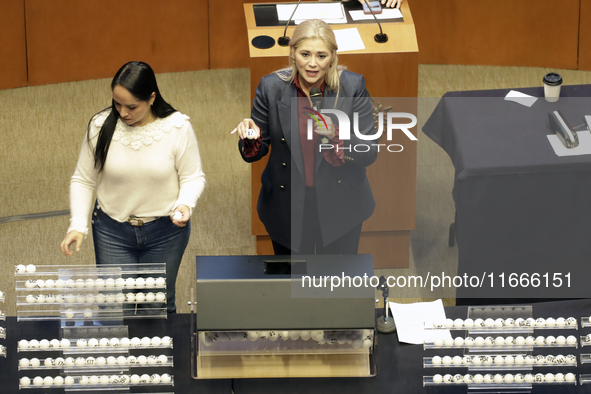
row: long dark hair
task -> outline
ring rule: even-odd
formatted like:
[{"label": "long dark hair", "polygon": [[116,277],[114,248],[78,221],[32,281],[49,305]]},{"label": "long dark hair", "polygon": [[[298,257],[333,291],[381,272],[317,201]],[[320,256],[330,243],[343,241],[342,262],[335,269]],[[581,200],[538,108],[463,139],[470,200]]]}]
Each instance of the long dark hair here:
[{"label": "long dark hair", "polygon": [[[111,90],[118,85],[122,86],[138,99],[144,101],[149,101],[153,92],[155,95],[155,99],[151,107],[151,111],[154,116],[158,118],[164,118],[177,111],[162,98],[158,88],[154,72],[148,64],[138,61],[132,61],[122,66],[115,75],[111,83]],[[111,107],[101,111],[93,116],[89,122],[87,136],[90,141],[90,128],[93,121],[97,115],[110,110],[110,112],[102,126],[99,133],[94,154],[95,168],[99,168],[99,172],[103,170],[112,138],[116,127],[117,121],[120,115],[115,106],[114,100],[112,100]]]}]

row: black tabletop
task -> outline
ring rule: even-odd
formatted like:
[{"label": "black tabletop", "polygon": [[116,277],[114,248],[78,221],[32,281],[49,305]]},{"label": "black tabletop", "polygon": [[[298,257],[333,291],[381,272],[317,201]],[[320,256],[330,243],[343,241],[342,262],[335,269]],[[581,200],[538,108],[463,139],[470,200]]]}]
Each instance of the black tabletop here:
[{"label": "black tabletop", "polygon": [[[455,167],[455,174],[453,195],[456,209],[455,234],[458,246],[458,274],[486,278],[495,278],[494,284],[488,279],[481,288],[458,288],[458,297],[475,298],[479,297],[538,298],[589,297],[586,279],[589,275],[588,257],[591,253],[591,211],[588,197],[591,193],[591,155],[558,157],[549,144],[547,135],[552,134],[548,119],[548,112],[560,109],[571,125],[576,126],[583,123],[585,115],[591,114],[591,85],[563,86],[560,99],[552,104],[543,98],[543,88],[516,89],[539,98],[530,108],[504,99],[510,89],[446,93],[423,128],[423,132],[441,146],[449,155]],[[520,279],[524,273],[526,281],[510,287],[508,280],[513,273]],[[542,286],[532,286],[529,280],[535,274],[542,278]],[[557,287],[551,282],[557,277],[564,280],[566,274],[570,279],[570,283],[556,281]]]},{"label": "black tabletop", "polygon": [[[170,315],[168,320],[128,320],[130,336],[159,335],[173,336],[174,348],[171,353],[174,357],[174,367],[165,370],[174,375],[175,385],[168,390],[160,388],[159,392],[196,393],[272,394],[281,393],[317,393],[327,394],[390,393],[403,394],[436,391],[440,393],[466,393],[465,385],[450,386],[423,387],[423,376],[431,376],[437,373],[468,373],[467,367],[456,367],[445,369],[423,369],[423,357],[448,354],[443,350],[424,350],[422,345],[399,344],[396,334],[378,335],[378,375],[372,378],[256,379],[214,380],[192,380],[190,373],[190,350],[189,346],[190,330],[190,314]],[[59,328],[57,323],[16,322],[15,317],[9,317],[3,325],[8,328],[8,338],[2,342],[9,348],[7,359],[0,358],[0,381],[2,385],[2,393],[18,393],[18,377],[26,374],[17,370],[18,360],[24,353],[16,353],[16,344],[18,339],[47,338],[57,338]],[[591,312],[591,300],[565,301],[533,304],[533,317],[575,317],[580,325],[582,318],[587,320]],[[591,353],[591,347],[548,350],[534,350],[534,354],[576,354],[579,366],[552,369],[534,368],[534,372],[591,373],[591,367],[580,363],[580,353]],[[536,330],[533,335],[574,335],[578,337],[591,333],[591,328],[580,328],[576,330]],[[467,307],[445,307],[447,318],[467,318]],[[589,391],[587,386],[561,386],[560,393],[584,393]],[[533,393],[556,393],[556,386],[540,385],[534,387]],[[154,390],[132,388],[130,392],[149,392]],[[463,331],[453,331],[452,336],[463,335]],[[147,367],[143,373],[153,373]],[[153,372],[163,373],[162,369]],[[42,391],[33,389],[33,393]]]}]

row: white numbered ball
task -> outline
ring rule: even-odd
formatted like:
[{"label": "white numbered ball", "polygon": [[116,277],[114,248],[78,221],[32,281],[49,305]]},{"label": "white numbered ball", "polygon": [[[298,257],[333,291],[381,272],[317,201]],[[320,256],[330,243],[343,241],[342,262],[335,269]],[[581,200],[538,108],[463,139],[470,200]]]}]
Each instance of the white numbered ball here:
[{"label": "white numbered ball", "polygon": [[55,366],[61,367],[60,368],[64,366],[65,362],[64,358],[60,357],[58,357],[54,360]]},{"label": "white numbered ball", "polygon": [[140,277],[135,279],[135,287],[137,288],[141,288],[145,287],[145,279]]},{"label": "white numbered ball", "polygon": [[116,361],[118,365],[123,366],[127,365],[128,361],[127,362],[127,357],[123,356],[118,356],[120,357],[117,357]]},{"label": "white numbered ball", "polygon": [[147,363],[147,357],[143,355],[141,355],[137,357],[137,363],[140,365],[146,365]]},{"label": "white numbered ball", "polygon": [[40,366],[40,360],[37,358],[31,358],[29,361],[30,368],[31,367],[36,368]]},{"label": "white numbered ball", "polygon": [[93,357],[87,357],[86,360],[86,365],[89,366],[94,366],[96,363],[96,359]]},{"label": "white numbered ball", "polygon": [[97,357],[95,362],[97,366],[102,366],[106,365],[106,358],[101,356],[99,357]]},{"label": "white numbered ball", "polygon": [[113,356],[109,356],[108,358],[107,356],[106,362],[107,360],[107,365],[116,365],[117,363],[117,359]]},{"label": "white numbered ball", "polygon": [[20,264],[18,265],[17,265],[15,269],[17,273],[22,273],[26,272],[26,268],[25,265],[21,264]]},{"label": "white numbered ball", "polygon": [[156,286],[161,287],[163,287],[166,283],[166,281],[164,277],[158,277],[155,282]]},{"label": "white numbered ball", "polygon": [[165,373],[161,375],[161,382],[166,384],[171,382],[172,378],[170,375]]},{"label": "white numbered ball", "polygon": [[90,382],[90,380],[88,376],[81,376],[78,381],[79,384],[84,386],[89,384]]},{"label": "white numbered ball", "polygon": [[121,293],[118,293],[115,298],[115,300],[118,304],[119,303],[125,302],[126,298],[125,294]]},{"label": "white numbered ball", "polygon": [[161,338],[159,336],[155,336],[151,338],[151,345],[154,346],[160,346],[162,342]]},{"label": "white numbered ball", "polygon": [[160,383],[161,379],[160,375],[158,374],[151,374],[150,377],[151,383],[156,384]]},{"label": "white numbered ball", "polygon": [[166,299],[166,297],[164,293],[162,292],[158,292],[156,295],[156,301],[160,302],[164,302]]},{"label": "white numbered ball", "polygon": [[135,279],[130,277],[125,280],[125,287],[130,288],[136,287],[135,286]]},{"label": "white numbered ball", "polygon": [[156,282],[156,280],[152,277],[147,277],[145,281],[145,285],[148,287],[154,287]]},{"label": "white numbered ball", "polygon": [[81,367],[86,365],[86,359],[83,357],[77,357],[75,360],[75,365]]},{"label": "white numbered ball", "polygon": [[53,382],[55,386],[59,387],[63,385],[64,385],[64,378],[60,376],[57,376],[53,378]]},{"label": "white numbered ball", "polygon": [[19,361],[19,366],[24,368],[29,367],[29,359],[25,358],[21,358]]},{"label": "white numbered ball", "polygon": [[51,279],[49,279],[45,281],[45,288],[54,288],[55,286],[55,281]]},{"label": "white numbered ball", "polygon": [[135,385],[140,383],[140,376],[136,374],[132,374],[130,378],[130,383]]},{"label": "white numbered ball", "polygon": [[81,289],[85,287],[85,283],[84,279],[77,279],[75,282],[75,287],[79,289]]},{"label": "white numbered ball", "polygon": [[571,335],[569,335],[566,339],[566,343],[570,345],[573,345],[577,343],[577,340],[575,336]]},{"label": "white numbered ball", "polygon": [[73,376],[66,376],[64,379],[64,384],[67,386],[73,385],[75,381]]},{"label": "white numbered ball", "polygon": [[131,338],[130,343],[132,347],[137,347],[141,345],[141,341],[140,338],[136,337],[132,337],[134,338]]},{"label": "white numbered ball", "polygon": [[145,347],[147,347],[151,345],[151,338],[147,337],[143,337],[141,340],[141,345]]},{"label": "white numbered ball", "polygon": [[95,375],[93,375],[89,377],[89,384],[94,386],[99,384],[99,377]]},{"label": "white numbered ball", "polygon": [[36,272],[36,268],[35,265],[31,264],[30,264],[26,266],[26,272],[31,273],[32,273]]},{"label": "white numbered ball", "polygon": [[55,286],[56,288],[60,288],[60,289],[65,287],[65,281],[61,279],[57,279],[55,282]]},{"label": "white numbered ball", "polygon": [[29,343],[28,347],[31,349],[38,349],[39,347],[39,341],[35,339],[33,339],[29,341]]},{"label": "white numbered ball", "polygon": [[100,385],[108,385],[110,383],[110,379],[108,375],[102,375],[99,377],[99,381]]},{"label": "white numbered ball", "polygon": [[30,294],[28,295],[27,295],[25,299],[27,303],[35,303],[36,301],[36,297],[34,295]]},{"label": "white numbered ball", "polygon": [[105,280],[101,278],[98,278],[94,280],[94,287],[97,288],[101,288],[105,287]]},{"label": "white numbered ball", "polygon": [[136,297],[134,293],[127,293],[126,296],[126,300],[129,302],[134,302],[136,301]]},{"label": "white numbered ball", "polygon": [[44,360],[44,366],[48,368],[53,368],[55,366],[55,362],[53,358],[49,357]]},{"label": "white numbered ball", "polygon": [[151,302],[155,301],[156,297],[154,293],[150,292],[149,291],[146,295],[145,300],[149,302]]},{"label": "white numbered ball", "polygon": [[76,344],[78,348],[83,348],[87,347],[87,343],[88,344],[86,339],[80,338],[82,339],[78,339]]},{"label": "white numbered ball", "polygon": [[146,297],[144,293],[140,292],[136,294],[135,295],[135,301],[140,302],[144,302],[146,299]]},{"label": "white numbered ball", "polygon": [[117,347],[120,346],[120,342],[118,338],[114,337],[109,340],[109,345],[113,347]]},{"label": "white numbered ball", "polygon": [[129,338],[125,337],[120,339],[120,346],[126,348],[128,348],[131,344],[131,340]]},{"label": "white numbered ball", "polygon": [[65,338],[62,338],[60,342],[60,347],[63,348],[69,348],[71,344],[69,340]]},{"label": "white numbered ball", "polygon": [[33,379],[33,385],[37,387],[41,387],[43,384],[43,378],[39,376],[38,376]]}]

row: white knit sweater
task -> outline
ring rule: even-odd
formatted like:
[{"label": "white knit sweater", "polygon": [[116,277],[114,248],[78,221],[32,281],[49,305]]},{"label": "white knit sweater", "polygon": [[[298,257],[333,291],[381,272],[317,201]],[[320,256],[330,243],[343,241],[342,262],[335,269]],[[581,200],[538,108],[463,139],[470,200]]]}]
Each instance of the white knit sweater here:
[{"label": "white knit sweater", "polygon": [[188,116],[176,112],[165,118],[158,118],[153,122],[141,127],[131,127],[118,120],[103,170],[100,174],[94,166],[94,152],[99,131],[107,116],[109,111],[98,115],[92,121],[90,131],[90,142],[85,138],[75,172],[71,180],[70,195],[71,215],[69,231],[76,230],[84,234],[88,233],[90,213],[93,207],[93,196],[95,189],[101,210],[117,221],[124,222],[129,216],[146,217],[169,216],[178,205],[183,204],[193,210],[205,184],[197,142]]}]

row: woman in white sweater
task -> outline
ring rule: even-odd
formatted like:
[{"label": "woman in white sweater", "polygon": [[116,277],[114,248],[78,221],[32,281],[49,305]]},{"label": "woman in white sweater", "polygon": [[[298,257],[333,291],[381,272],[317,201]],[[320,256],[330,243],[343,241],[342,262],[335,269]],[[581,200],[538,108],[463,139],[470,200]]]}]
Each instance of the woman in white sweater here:
[{"label": "woman in white sweater", "polygon": [[[175,283],[182,256],[189,240],[191,215],[205,184],[196,137],[187,116],[178,112],[161,97],[153,71],[147,63],[130,61],[117,72],[111,83],[112,105],[91,118],[75,172],[71,180],[70,195],[71,213],[70,226],[61,246],[62,254],[72,256],[71,246],[75,243],[75,250],[79,251],[91,221],[97,265],[105,264],[166,263],[167,305],[169,313],[175,311]],[[92,197],[96,189],[96,204]]]}]

